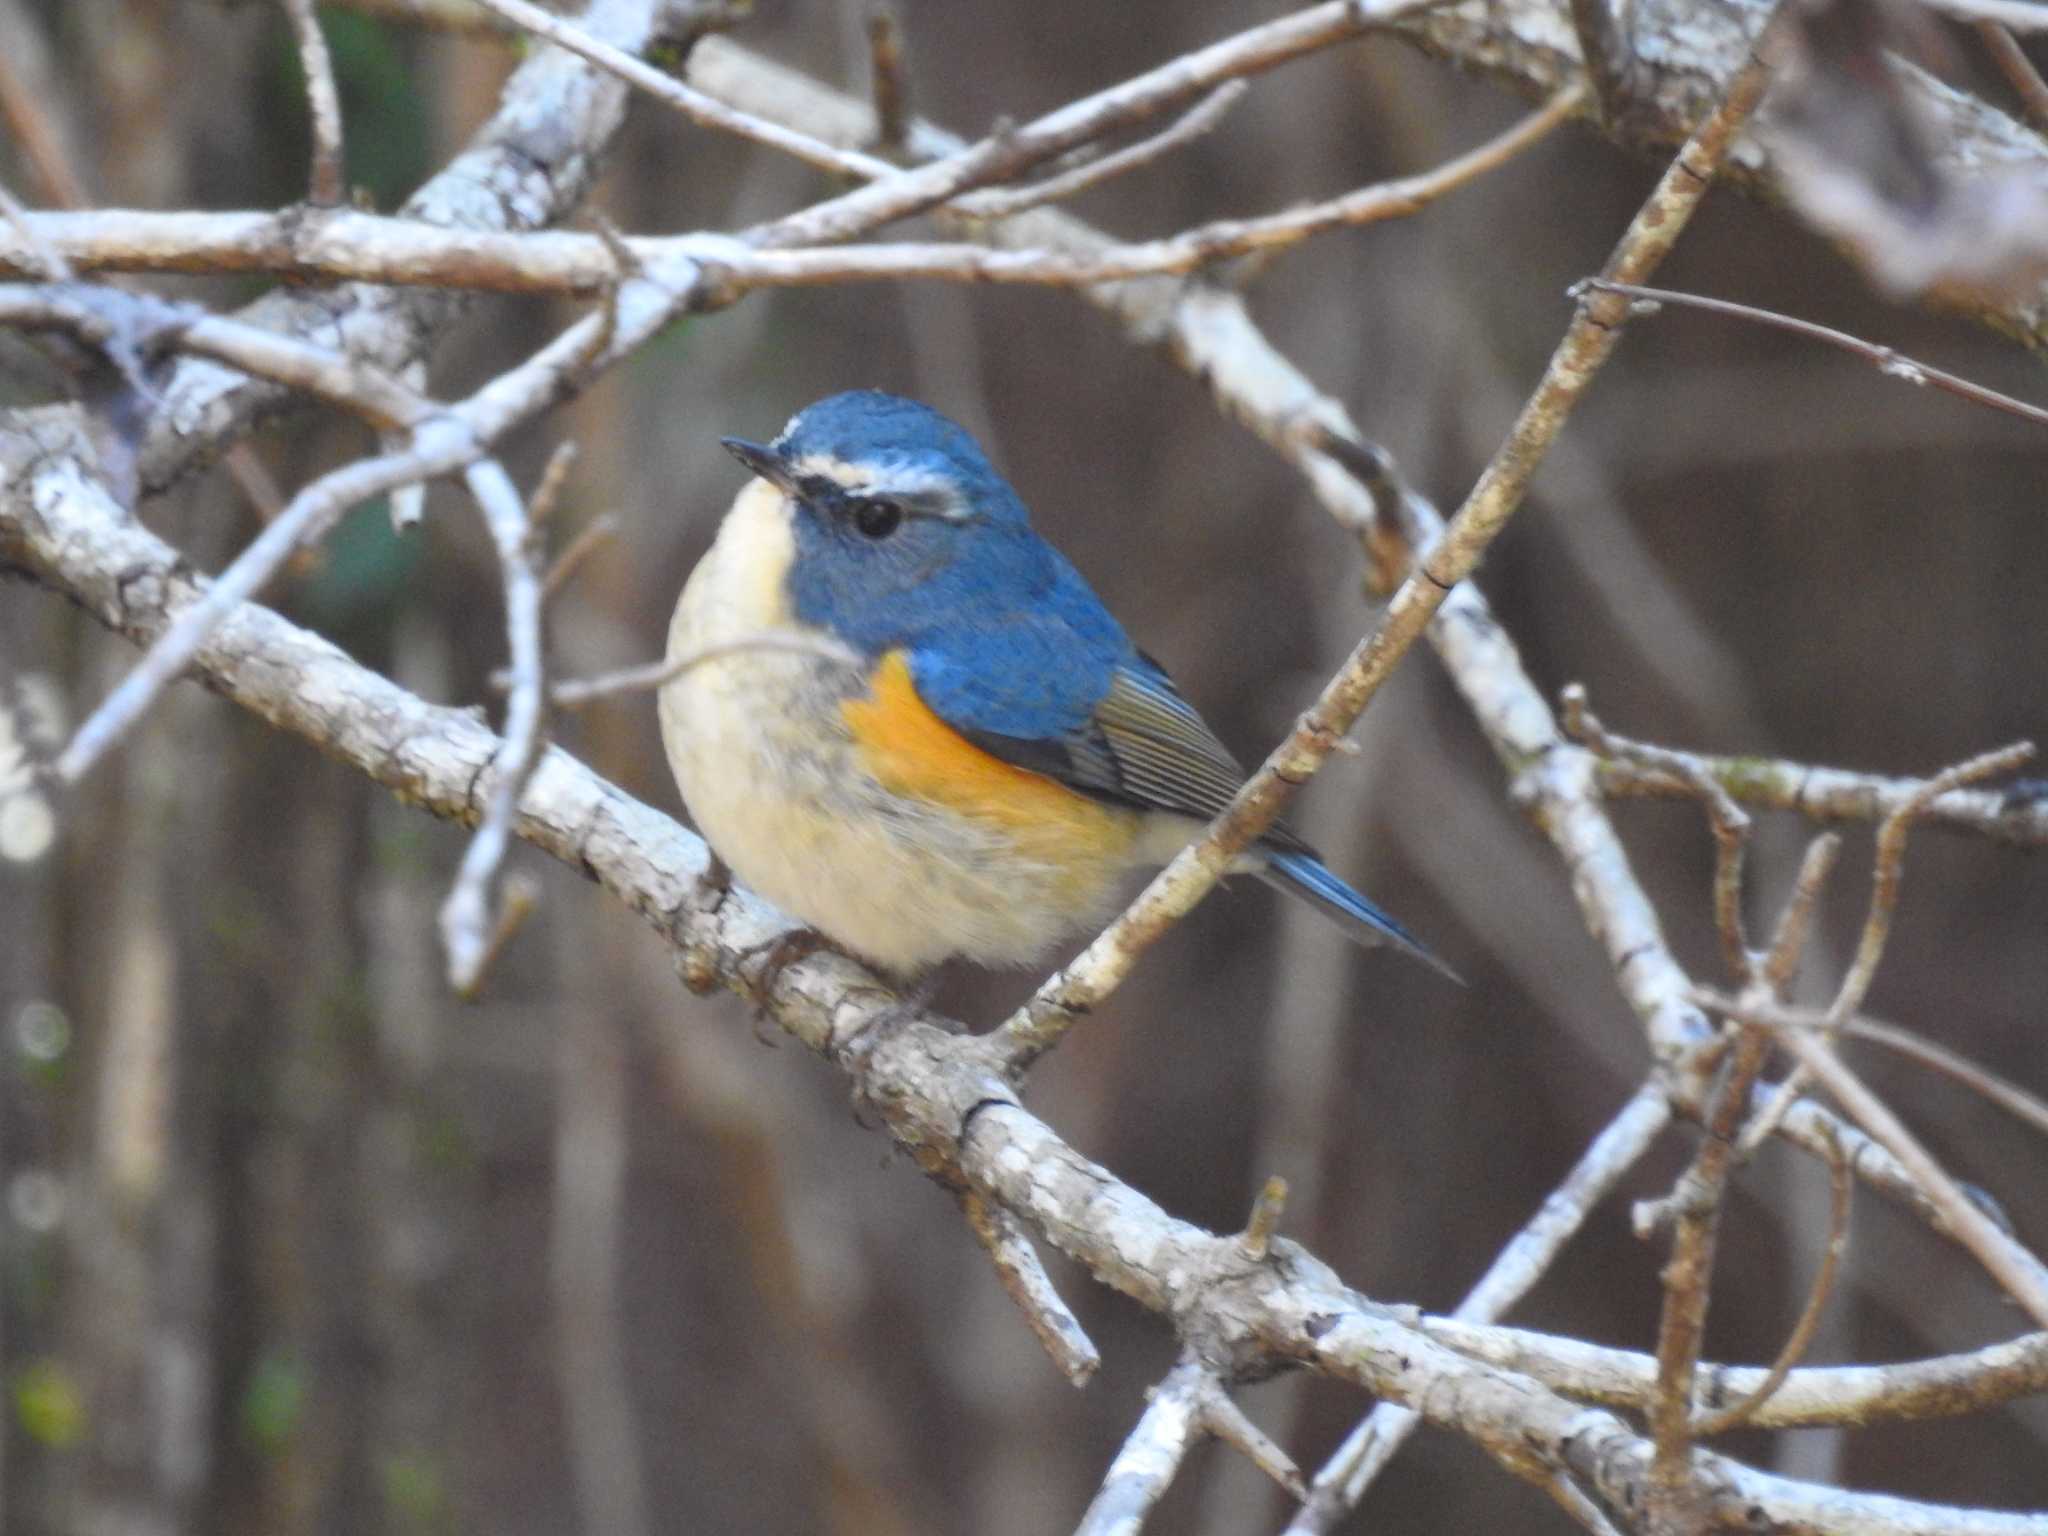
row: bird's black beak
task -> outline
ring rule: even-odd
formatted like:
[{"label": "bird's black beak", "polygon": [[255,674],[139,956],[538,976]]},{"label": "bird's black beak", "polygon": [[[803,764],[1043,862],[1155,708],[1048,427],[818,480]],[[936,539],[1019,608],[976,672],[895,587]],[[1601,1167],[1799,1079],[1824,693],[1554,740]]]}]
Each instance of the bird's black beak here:
[{"label": "bird's black beak", "polygon": [[727,450],[753,473],[786,491],[794,491],[794,478],[787,463],[777,451],[769,446],[734,437],[723,437],[720,441]]}]

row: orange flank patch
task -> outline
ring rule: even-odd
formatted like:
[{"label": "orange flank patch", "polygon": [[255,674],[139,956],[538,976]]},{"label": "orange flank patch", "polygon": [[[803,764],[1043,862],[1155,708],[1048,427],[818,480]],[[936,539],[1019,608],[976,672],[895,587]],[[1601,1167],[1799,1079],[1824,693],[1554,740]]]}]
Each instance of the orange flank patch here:
[{"label": "orange flank patch", "polygon": [[910,799],[930,802],[1008,832],[1020,855],[1098,878],[1105,865],[1122,865],[1137,834],[1134,814],[1099,804],[1043,775],[1012,765],[972,744],[933,712],[917,694],[904,651],[886,655],[876,669],[868,696],[846,700],[840,707],[866,767],[887,790]]}]

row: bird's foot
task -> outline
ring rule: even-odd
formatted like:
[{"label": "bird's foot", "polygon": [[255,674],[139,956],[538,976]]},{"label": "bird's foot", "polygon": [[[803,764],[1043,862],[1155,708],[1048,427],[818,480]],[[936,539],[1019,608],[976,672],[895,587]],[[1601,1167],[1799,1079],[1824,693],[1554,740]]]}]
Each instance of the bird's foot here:
[{"label": "bird's foot", "polygon": [[754,996],[752,1023],[754,1036],[760,1043],[771,1048],[779,1048],[780,1040],[766,1030],[770,1022],[769,1001],[788,969],[830,945],[821,934],[807,928],[783,932],[773,939],[742,952],[737,967],[744,974],[759,956],[759,967],[751,977]]},{"label": "bird's foot", "polygon": [[[938,991],[939,977],[935,970],[903,985],[895,997],[880,1007],[840,1044],[838,1053],[842,1060],[850,1056],[866,1057],[898,1031],[924,1013]],[[880,1107],[866,1088],[866,1073],[855,1067],[849,1105],[855,1123],[865,1130],[881,1129]]]}]

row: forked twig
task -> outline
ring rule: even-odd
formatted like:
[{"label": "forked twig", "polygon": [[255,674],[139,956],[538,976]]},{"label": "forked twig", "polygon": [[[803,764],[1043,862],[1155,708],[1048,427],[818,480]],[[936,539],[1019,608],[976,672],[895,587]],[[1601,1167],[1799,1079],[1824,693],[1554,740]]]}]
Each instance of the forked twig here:
[{"label": "forked twig", "polygon": [[1780,1046],[1795,1057],[1808,1073],[1840,1103],[1852,1120],[1896,1157],[1909,1171],[1941,1213],[1952,1234],[2041,1326],[2048,1327],[2048,1269],[1977,1206],[1894,1114],[1843,1062],[1820,1033],[1808,1027],[1805,1020],[1767,1002],[1728,998],[1702,988],[1696,995],[1700,1004],[1726,1016],[1772,1030]]},{"label": "forked twig", "polygon": [[1029,185],[1016,188],[992,188],[963,197],[954,205],[957,212],[975,219],[999,219],[1068,198],[1155,161],[1211,131],[1250,89],[1243,80],[1226,81],[1165,129],[1137,143]]},{"label": "forked twig", "polygon": [[1711,1438],[1747,1424],[1781,1388],[1811,1343],[1832,1292],[1848,1242],[1854,1187],[1854,1173],[1838,1147],[1829,1162],[1831,1202],[1828,1239],[1800,1315],[1786,1341],[1761,1382],[1740,1400],[1714,1413],[1696,1418],[1691,1431],[1696,1438]]},{"label": "forked twig", "polygon": [[488,800],[438,915],[451,988],[460,996],[473,997],[509,928],[518,926],[507,912],[491,913],[490,889],[508,849],[520,796],[540,757],[545,731],[546,705],[538,541],[524,502],[511,480],[495,460],[484,459],[465,470],[465,481],[482,513],[498,557],[505,602],[511,677],[502,746],[494,758]]},{"label": "forked twig", "polygon": [[1886,945],[1902,879],[1904,850],[1912,826],[1932,801],[1945,792],[2013,771],[2032,759],[2035,750],[2031,742],[2022,741],[1977,756],[1953,766],[1932,777],[1887,816],[1878,830],[1871,902],[1854,959],[1829,1011],[1836,1025],[1858,1012],[1873,980]]},{"label": "forked twig", "polygon": [[1742,912],[1743,869],[1752,822],[1720,784],[1699,770],[1687,756],[1610,733],[1589,707],[1584,686],[1571,683],[1561,693],[1561,717],[1565,732],[1607,759],[1622,759],[1683,778],[1705,806],[1716,847],[1716,864],[1712,890],[1716,927],[1726,964],[1733,975],[1745,983],[1757,980],[1761,960],[1748,943]]}]

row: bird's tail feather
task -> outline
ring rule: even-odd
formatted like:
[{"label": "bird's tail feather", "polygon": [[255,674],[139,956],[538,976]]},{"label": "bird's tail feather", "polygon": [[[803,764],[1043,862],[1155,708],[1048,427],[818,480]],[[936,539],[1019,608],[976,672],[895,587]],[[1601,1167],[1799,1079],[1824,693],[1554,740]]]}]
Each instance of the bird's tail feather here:
[{"label": "bird's tail feather", "polygon": [[1464,986],[1464,980],[1408,930],[1333,874],[1314,854],[1296,851],[1269,852],[1256,874],[1267,883],[1305,899],[1339,922],[1356,942],[1368,945],[1390,942],[1454,982]]}]

